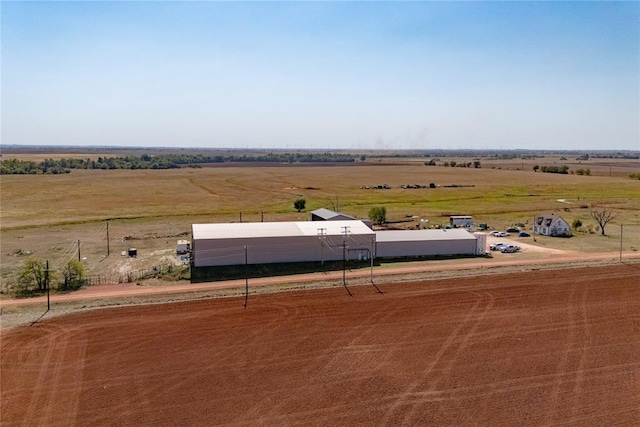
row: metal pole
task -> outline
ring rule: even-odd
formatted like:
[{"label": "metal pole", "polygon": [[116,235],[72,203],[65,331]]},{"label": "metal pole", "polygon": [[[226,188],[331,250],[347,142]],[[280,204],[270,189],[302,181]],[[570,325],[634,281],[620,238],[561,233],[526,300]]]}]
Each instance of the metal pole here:
[{"label": "metal pole", "polygon": [[77,241],[78,256],[78,260],[80,263],[81,259],[80,242],[80,240]]}]

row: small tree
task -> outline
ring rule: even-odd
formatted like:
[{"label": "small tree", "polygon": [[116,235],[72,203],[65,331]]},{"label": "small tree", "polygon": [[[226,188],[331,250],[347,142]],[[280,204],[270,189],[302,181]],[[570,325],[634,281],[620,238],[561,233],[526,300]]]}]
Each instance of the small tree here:
[{"label": "small tree", "polygon": [[[42,291],[46,290],[46,265],[43,260],[35,258],[28,258],[24,265],[19,271],[18,283],[20,287],[21,292],[25,294],[31,293],[35,290]],[[51,279],[51,273],[49,279]]]},{"label": "small tree", "polygon": [[572,223],[572,227],[576,230],[580,228],[583,225],[581,220],[579,218],[575,218]]},{"label": "small tree", "polygon": [[60,290],[65,291],[77,290],[83,285],[85,284],[85,269],[83,264],[79,261],[72,259],[65,265],[62,271],[62,276],[63,280],[59,287]]},{"label": "small tree", "polygon": [[375,224],[380,225],[384,224],[386,221],[386,207],[375,207],[371,208],[368,215],[369,219],[373,221]]},{"label": "small tree", "polygon": [[300,212],[305,209],[306,205],[306,200],[301,198],[294,201],[294,208],[299,212]]},{"label": "small tree", "polygon": [[533,171],[536,172],[540,169],[540,166],[538,165],[534,165],[533,167]]},{"label": "small tree", "polygon": [[593,219],[600,225],[601,235],[605,236],[605,229],[606,225],[616,217],[614,213],[611,210],[604,208],[598,209],[591,210],[590,214]]}]

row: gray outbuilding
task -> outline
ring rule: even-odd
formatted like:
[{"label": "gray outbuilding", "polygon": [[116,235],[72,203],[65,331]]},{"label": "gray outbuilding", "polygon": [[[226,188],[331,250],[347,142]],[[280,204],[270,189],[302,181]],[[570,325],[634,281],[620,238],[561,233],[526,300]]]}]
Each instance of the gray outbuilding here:
[{"label": "gray outbuilding", "polygon": [[421,257],[469,255],[478,255],[477,238],[464,229],[435,229],[433,230],[393,230],[376,232],[376,248],[375,257],[380,258]]}]

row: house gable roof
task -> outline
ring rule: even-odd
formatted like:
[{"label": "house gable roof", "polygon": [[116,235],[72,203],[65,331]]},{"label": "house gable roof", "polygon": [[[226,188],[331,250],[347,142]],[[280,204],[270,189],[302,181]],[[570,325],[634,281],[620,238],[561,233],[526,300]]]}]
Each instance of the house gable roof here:
[{"label": "house gable roof", "polygon": [[535,224],[538,226],[549,227],[555,222],[561,221],[568,226],[570,224],[560,216],[553,213],[547,213],[536,216]]}]

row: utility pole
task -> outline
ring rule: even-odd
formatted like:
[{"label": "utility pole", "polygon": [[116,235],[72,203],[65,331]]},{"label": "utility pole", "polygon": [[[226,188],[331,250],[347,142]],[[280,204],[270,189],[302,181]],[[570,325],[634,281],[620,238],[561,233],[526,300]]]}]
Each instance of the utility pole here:
[{"label": "utility pole", "polygon": [[318,235],[320,236],[321,246],[321,265],[324,265],[324,242],[325,238],[326,228],[318,228]]},{"label": "utility pole", "polygon": [[50,309],[50,294],[49,275],[49,262],[50,261],[46,260],[45,279],[45,283],[47,294],[47,311],[51,310]]},{"label": "utility pole", "polygon": [[247,245],[244,245],[245,261],[245,299],[244,306],[245,310],[247,308],[248,300],[248,260],[247,249]]},{"label": "utility pole", "polygon": [[532,228],[533,232],[533,241],[536,242],[535,231],[536,233],[536,215],[534,214],[533,220],[533,224]]},{"label": "utility pole", "polygon": [[372,284],[374,283],[373,276],[374,257],[374,250],[375,242],[374,244],[375,239],[376,238],[372,237],[371,248],[370,259],[371,257],[371,275],[370,279]]},{"label": "utility pole", "polygon": [[242,213],[240,210],[239,221],[241,223],[243,222],[242,217]]},{"label": "utility pole", "polygon": [[261,210],[261,222],[264,222],[264,212],[265,211]]},{"label": "utility pole", "polygon": [[350,227],[348,226],[344,226],[340,228],[342,228],[343,240],[343,284],[346,288],[346,237],[348,233]]},{"label": "utility pole", "polygon": [[622,262],[622,258],[623,242],[623,225],[621,222],[620,227],[620,262]]},{"label": "utility pole", "polygon": [[106,228],[107,246],[107,258],[110,254],[110,247],[109,230],[109,221],[107,220],[106,224]]},{"label": "utility pole", "polygon": [[77,242],[78,259],[78,262],[82,261],[81,260],[80,242],[80,241],[79,239]]}]

